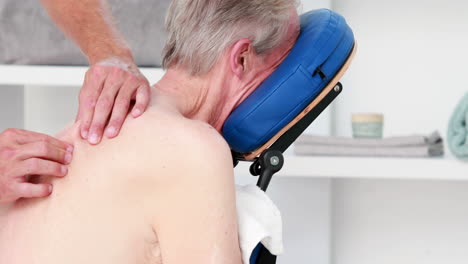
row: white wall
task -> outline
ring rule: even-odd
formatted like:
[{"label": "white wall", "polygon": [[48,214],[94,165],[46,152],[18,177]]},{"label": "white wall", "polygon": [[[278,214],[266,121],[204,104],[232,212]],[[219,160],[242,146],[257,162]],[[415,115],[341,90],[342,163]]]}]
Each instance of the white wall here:
[{"label": "white wall", "polygon": [[[468,57],[468,2],[460,0],[437,1],[433,0],[333,0],[334,9],[344,15],[354,30],[359,45],[355,61],[342,81],[345,87],[336,104],[336,134],[349,136],[351,132],[350,115],[354,112],[382,112],[385,116],[385,135],[428,133],[438,128],[445,138],[449,117],[457,102],[468,89],[465,80]],[[332,264],[416,263],[434,264],[447,263],[468,263],[468,230],[467,183],[402,181],[334,180],[332,185],[333,215],[332,231],[333,253]]]},{"label": "white wall", "polygon": [[24,122],[23,99],[23,91],[22,87],[18,86],[0,86],[0,132],[8,128],[24,128]]},{"label": "white wall", "polygon": [[359,45],[356,59],[344,79],[345,89],[341,95],[336,106],[338,135],[351,135],[350,115],[354,112],[381,112],[385,114],[385,135],[420,133],[428,133],[436,129],[445,134],[449,117],[457,101],[468,89],[465,83],[468,55],[468,2],[463,0],[392,0],[334,0],[333,5],[334,9],[343,14],[354,30]]},{"label": "white wall", "polygon": [[333,187],[333,230],[334,236],[333,259],[332,264],[412,264],[416,263],[433,264],[468,264],[468,213],[467,198],[468,182],[374,180],[341,180],[336,182]]},{"label": "white wall", "polygon": [[325,264],[330,263],[331,251],[331,209],[331,187],[330,180],[326,179],[286,178],[277,178],[272,181],[272,184],[268,191],[268,195],[273,199],[280,210],[283,217],[283,236],[285,248],[285,253],[278,257],[278,264],[302,263]]},{"label": "white wall", "polygon": [[316,9],[323,8],[331,8],[332,5],[332,1],[328,0],[303,0],[301,1],[302,11],[305,12]]},{"label": "white wall", "polygon": [[75,119],[78,108],[78,98],[80,87],[59,87],[53,86],[49,87],[35,86],[26,86],[24,90],[24,98],[25,102],[24,107],[24,111],[25,115],[24,120],[24,125],[25,129],[43,133],[53,135],[60,131],[65,126]]}]

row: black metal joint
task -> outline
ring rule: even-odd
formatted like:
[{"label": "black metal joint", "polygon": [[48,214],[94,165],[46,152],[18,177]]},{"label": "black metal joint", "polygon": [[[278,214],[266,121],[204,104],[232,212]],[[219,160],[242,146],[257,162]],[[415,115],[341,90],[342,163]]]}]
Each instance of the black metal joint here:
[{"label": "black metal joint", "polygon": [[284,162],[284,157],[281,151],[275,150],[267,149],[259,156],[258,160],[260,167],[260,176],[258,181],[257,186],[265,192],[271,180],[273,175],[281,170],[283,166]]}]

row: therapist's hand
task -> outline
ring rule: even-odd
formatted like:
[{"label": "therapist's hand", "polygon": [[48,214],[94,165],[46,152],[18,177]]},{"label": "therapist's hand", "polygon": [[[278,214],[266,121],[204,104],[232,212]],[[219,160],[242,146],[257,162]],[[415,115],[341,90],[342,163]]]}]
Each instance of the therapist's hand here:
[{"label": "therapist's hand", "polygon": [[0,203],[13,202],[20,198],[46,197],[52,192],[52,185],[48,184],[36,184],[28,182],[29,176],[38,175],[45,175],[59,177],[64,177],[68,171],[65,165],[69,164],[72,158],[73,146],[69,144],[48,136],[23,130],[15,129],[8,129],[0,134]]},{"label": "therapist's hand", "polygon": [[[80,93],[79,102],[79,109],[77,120],[81,120],[81,125],[80,130],[82,138],[87,139],[90,144],[98,144],[104,135],[109,138],[117,137],[126,117],[130,110],[131,114],[134,118],[139,117],[146,109],[150,100],[150,87],[147,79],[142,75],[132,59],[127,59],[120,57],[113,57],[94,64],[90,67],[85,76],[85,81]],[[136,104],[130,109],[132,101]]]}]

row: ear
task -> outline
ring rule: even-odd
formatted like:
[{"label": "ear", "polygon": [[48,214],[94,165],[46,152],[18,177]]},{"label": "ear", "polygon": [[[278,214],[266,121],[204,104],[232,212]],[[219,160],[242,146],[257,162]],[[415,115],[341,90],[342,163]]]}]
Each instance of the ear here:
[{"label": "ear", "polygon": [[250,56],[253,49],[252,44],[252,40],[245,38],[236,42],[232,47],[230,51],[229,62],[232,71],[239,79],[243,76],[248,67],[249,59],[253,58]]}]

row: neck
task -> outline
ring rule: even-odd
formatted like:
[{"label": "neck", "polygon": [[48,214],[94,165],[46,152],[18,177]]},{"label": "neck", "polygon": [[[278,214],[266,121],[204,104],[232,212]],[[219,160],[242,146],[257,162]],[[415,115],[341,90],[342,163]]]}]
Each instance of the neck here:
[{"label": "neck", "polygon": [[193,76],[182,70],[176,69],[169,69],[158,83],[153,86],[153,94],[158,102],[157,97],[162,96],[167,98],[172,107],[173,107],[185,117],[190,119],[202,121],[208,123],[220,132],[225,121],[229,115],[241,99],[242,95],[229,89],[229,80],[216,76],[226,76],[222,74],[208,74],[201,76]]}]

